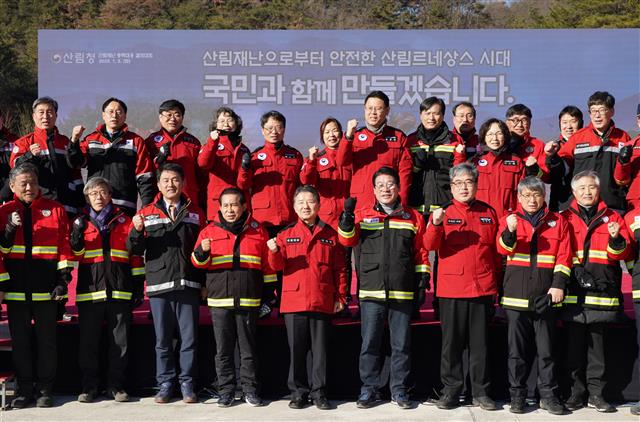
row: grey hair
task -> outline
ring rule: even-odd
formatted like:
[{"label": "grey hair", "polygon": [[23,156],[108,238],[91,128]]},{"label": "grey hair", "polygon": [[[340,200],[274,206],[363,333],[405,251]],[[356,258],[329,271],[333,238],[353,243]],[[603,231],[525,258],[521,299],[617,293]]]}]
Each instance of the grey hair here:
[{"label": "grey hair", "polygon": [[574,175],[571,181],[571,186],[572,190],[575,190],[576,188],[577,183],[580,179],[588,177],[594,179],[595,183],[598,187],[599,189],[600,185],[600,179],[598,175],[595,171],[589,170],[585,170]]},{"label": "grey hair", "polygon": [[18,176],[22,174],[29,173],[35,176],[36,180],[38,179],[38,171],[36,166],[30,163],[23,163],[18,165],[11,170],[9,174],[9,180],[12,184]]},{"label": "grey hair", "polygon": [[46,104],[51,105],[54,109],[57,114],[58,108],[58,102],[52,98],[47,96],[43,96],[45,97],[40,97],[35,100],[32,105],[32,110],[34,113],[38,105],[42,104]]},{"label": "grey hair", "polygon": [[112,194],[113,189],[109,181],[105,178],[98,176],[96,176],[89,179],[83,189],[83,195],[88,196],[89,191],[99,186],[103,186],[107,188],[109,194]]},{"label": "grey hair", "polygon": [[520,195],[526,190],[534,191],[535,192],[539,192],[544,197],[546,193],[546,188],[544,183],[538,178],[534,176],[529,176],[524,178],[518,183],[517,190],[518,195]]},{"label": "grey hair", "polygon": [[463,174],[467,174],[471,176],[475,184],[478,179],[478,172],[475,166],[471,164],[467,163],[463,163],[452,167],[449,171],[450,182],[456,177]]}]

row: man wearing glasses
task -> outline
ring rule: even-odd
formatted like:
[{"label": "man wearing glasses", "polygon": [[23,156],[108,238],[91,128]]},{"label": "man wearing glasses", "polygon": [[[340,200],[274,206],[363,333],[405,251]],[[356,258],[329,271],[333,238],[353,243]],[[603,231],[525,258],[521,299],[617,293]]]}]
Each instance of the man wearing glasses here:
[{"label": "man wearing glasses", "polygon": [[497,292],[497,284],[500,262],[495,245],[498,223],[495,211],[487,204],[476,199],[478,172],[472,164],[464,163],[450,169],[452,201],[433,211],[429,219],[424,242],[425,249],[437,251],[439,258],[436,293],[440,303],[440,315],[442,334],[442,345],[440,375],[444,387],[441,397],[435,402],[439,409],[451,409],[459,406],[459,398],[464,386],[464,380],[462,359],[465,348],[469,348],[469,373],[474,404],[485,410],[496,410],[496,404],[489,396],[490,381],[487,358],[488,338],[487,320]]},{"label": "man wearing glasses", "polygon": [[537,176],[541,177],[545,176],[548,172],[546,167],[544,149],[545,143],[539,139],[531,136],[530,132],[532,113],[528,106],[521,104],[515,104],[508,109],[506,113],[506,122],[510,132],[511,137],[510,142],[510,150],[514,153],[520,156],[527,166],[532,166],[534,158],[538,166],[539,170]]},{"label": "man wearing glasses", "polygon": [[479,142],[475,127],[476,119],[476,110],[472,103],[464,101],[455,105],[452,110],[454,129],[451,132],[454,140],[461,144],[465,145],[466,158],[471,159],[479,152],[478,147]]},{"label": "man wearing glasses", "polygon": [[185,107],[180,101],[172,99],[163,102],[159,108],[159,118],[161,129],[149,135],[145,141],[151,157],[154,161],[157,168],[165,162],[174,162],[180,164],[185,172],[185,180],[184,193],[195,203],[201,205],[200,196],[200,179],[198,172],[197,159],[201,145],[199,140],[193,135],[187,132],[187,128],[183,126]]},{"label": "man wearing glasses", "polygon": [[556,143],[550,143],[545,146],[545,152],[551,161],[562,159],[574,175],[587,170],[595,171],[600,179],[600,190],[601,198],[609,208],[620,211],[626,210],[625,192],[623,186],[632,181],[619,172],[615,178],[614,172],[617,160],[624,166],[631,161],[632,148],[623,148],[630,140],[629,135],[624,131],[616,127],[612,119],[614,115],[615,98],[609,93],[598,91],[590,96],[588,102],[588,108],[591,121],[589,125],[573,134],[566,143],[559,148]]}]

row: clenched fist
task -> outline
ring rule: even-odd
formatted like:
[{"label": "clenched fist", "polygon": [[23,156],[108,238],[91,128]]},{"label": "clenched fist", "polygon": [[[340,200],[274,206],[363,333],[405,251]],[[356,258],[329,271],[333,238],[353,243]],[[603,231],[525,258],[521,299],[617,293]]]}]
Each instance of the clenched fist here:
[{"label": "clenched fist", "polygon": [[22,225],[20,214],[16,211],[14,211],[9,215],[8,224],[18,227]]},{"label": "clenched fist", "polygon": [[316,146],[311,146],[313,147],[309,148],[309,159],[310,161],[314,161],[319,151],[319,148]]},{"label": "clenched fist", "polygon": [[139,232],[142,232],[144,228],[144,222],[143,217],[139,214],[137,214],[133,217],[132,222],[135,230]]},{"label": "clenched fist", "polygon": [[81,125],[76,125],[72,130],[71,138],[71,142],[78,142],[82,136],[83,132],[85,131],[85,127]]},{"label": "clenched fist", "polygon": [[267,241],[267,245],[270,251],[275,253],[276,252],[280,249],[279,248],[278,246],[275,238],[272,238]]},{"label": "clenched fist", "polygon": [[36,156],[41,152],[41,148],[39,144],[35,143],[31,145],[30,145],[29,149],[32,155]]},{"label": "clenched fist", "polygon": [[218,130],[214,130],[210,132],[210,136],[211,140],[216,141],[219,137],[219,132]]},{"label": "clenched fist", "polygon": [[358,124],[358,120],[356,119],[352,119],[348,121],[347,125],[346,138],[348,139],[352,139],[353,137]]},{"label": "clenched fist", "polygon": [[436,208],[432,213],[432,221],[434,225],[438,225],[442,224],[443,221],[445,216],[445,210],[442,208]]},{"label": "clenched fist", "polygon": [[211,240],[210,238],[207,238],[203,239],[200,246],[204,252],[209,252],[211,249]]},{"label": "clenched fist", "polygon": [[620,224],[612,221],[608,223],[607,227],[611,238],[616,238],[619,236],[620,228]]},{"label": "clenched fist", "polygon": [[525,162],[525,166],[529,167],[534,165],[537,164],[537,161],[535,157],[531,156],[528,156]]},{"label": "clenched fist", "polygon": [[514,214],[510,214],[506,219],[507,227],[509,231],[513,233],[516,232],[517,228],[517,216]]},{"label": "clenched fist", "polygon": [[463,144],[458,144],[455,148],[455,152],[460,154],[465,152],[465,145]]},{"label": "clenched fist", "polygon": [[556,154],[560,148],[559,142],[557,141],[552,141],[545,144],[544,151],[547,156],[552,156]]}]

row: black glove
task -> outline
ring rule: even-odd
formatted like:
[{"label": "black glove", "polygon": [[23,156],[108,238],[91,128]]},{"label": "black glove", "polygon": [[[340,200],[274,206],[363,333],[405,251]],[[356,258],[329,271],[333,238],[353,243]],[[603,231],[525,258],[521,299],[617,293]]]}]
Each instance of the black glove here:
[{"label": "black glove", "polygon": [[249,153],[244,153],[242,157],[241,165],[242,169],[246,171],[250,170],[251,166],[251,157]]},{"label": "black glove", "polygon": [[133,277],[133,289],[131,302],[133,310],[134,309],[140,306],[144,301],[144,285],[145,275],[138,275]]},{"label": "black glove", "polygon": [[81,251],[84,247],[84,233],[87,227],[87,223],[85,215],[78,215],[73,222],[70,241],[73,251]]},{"label": "black glove", "polygon": [[618,157],[618,162],[621,164],[626,164],[630,162],[633,151],[633,147],[629,145],[626,145],[620,149]]},{"label": "black glove", "polygon": [[521,136],[511,132],[510,136],[509,147],[509,151],[513,153],[514,152],[524,143],[524,138]]},{"label": "black glove", "polygon": [[167,159],[170,155],[170,143],[166,143],[160,147],[158,153],[156,157],[156,163],[158,166],[163,164]]},{"label": "black glove", "polygon": [[427,168],[428,162],[428,156],[427,152],[423,149],[422,148],[418,148],[418,149],[413,155],[413,162],[414,166],[418,168],[423,169]]},{"label": "black glove", "polygon": [[345,199],[344,206],[344,210],[340,217],[339,226],[342,230],[348,231],[352,230],[355,224],[355,215],[354,213],[357,200],[356,198],[350,198]]},{"label": "black glove", "polygon": [[416,283],[418,287],[418,289],[424,293],[425,290],[429,290],[431,289],[430,280],[430,274],[425,272],[423,273],[415,273]]},{"label": "black glove", "polygon": [[66,295],[68,291],[66,283],[65,284],[59,283],[61,284],[57,284],[51,293],[51,297],[52,299],[56,297],[57,296],[64,296]]}]

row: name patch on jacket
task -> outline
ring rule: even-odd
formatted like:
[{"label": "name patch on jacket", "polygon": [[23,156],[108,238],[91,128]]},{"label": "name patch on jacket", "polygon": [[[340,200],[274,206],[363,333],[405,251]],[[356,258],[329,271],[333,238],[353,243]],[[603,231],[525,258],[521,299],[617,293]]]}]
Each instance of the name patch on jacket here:
[{"label": "name patch on jacket", "polygon": [[503,161],[503,163],[505,166],[516,166],[516,161],[512,160],[507,160]]},{"label": "name patch on jacket", "polygon": [[481,224],[492,224],[493,222],[492,218],[488,217],[480,217],[480,220]]},{"label": "name patch on jacket", "polygon": [[321,239],[319,239],[321,243],[329,245],[334,245],[334,244],[333,240],[320,238]]},{"label": "name patch on jacket", "polygon": [[397,137],[395,136],[389,136],[384,138],[386,140],[384,141],[391,142],[397,142]]},{"label": "name patch on jacket", "polygon": [[380,221],[379,218],[375,217],[376,218],[365,218],[362,220],[366,223],[378,223]]},{"label": "name patch on jacket", "polygon": [[295,159],[296,157],[296,155],[295,154],[291,154],[285,153],[284,156],[284,158],[289,159]]},{"label": "name patch on jacket", "polygon": [[575,148],[583,148],[588,147],[591,145],[588,143],[579,143],[581,144],[576,144]]},{"label": "name patch on jacket", "polygon": [[450,225],[461,225],[463,221],[461,220],[463,219],[447,219],[447,224]]},{"label": "name patch on jacket", "polygon": [[286,238],[286,243],[291,244],[301,243],[301,238],[297,237],[295,238]]}]

